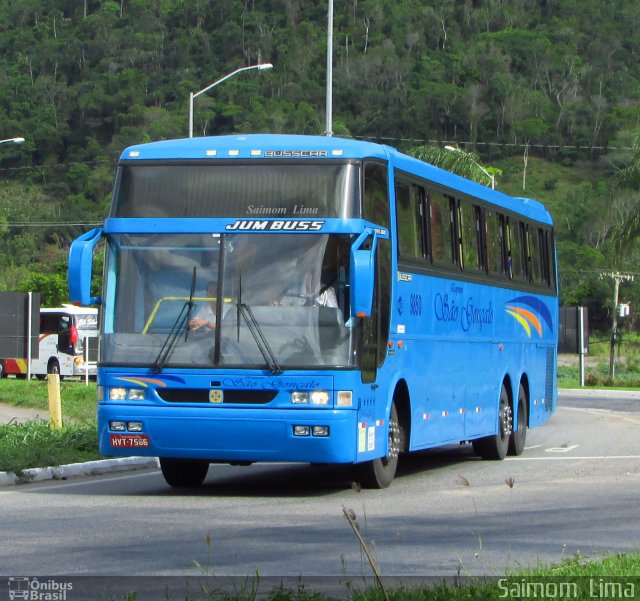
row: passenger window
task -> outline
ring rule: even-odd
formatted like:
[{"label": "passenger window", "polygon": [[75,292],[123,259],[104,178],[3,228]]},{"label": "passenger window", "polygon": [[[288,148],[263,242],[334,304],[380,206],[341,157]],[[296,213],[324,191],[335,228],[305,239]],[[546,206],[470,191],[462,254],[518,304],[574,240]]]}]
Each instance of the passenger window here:
[{"label": "passenger window", "polygon": [[486,246],[487,259],[486,264],[487,269],[490,274],[502,275],[505,271],[504,264],[504,220],[503,216],[487,209],[485,212],[485,224]]},{"label": "passenger window", "polygon": [[388,228],[390,224],[389,211],[389,204],[387,178],[387,170],[386,165],[379,163],[368,163],[365,165],[364,188],[364,218],[372,222]]},{"label": "passenger window", "polygon": [[423,259],[423,241],[421,199],[423,192],[423,188],[405,181],[396,181],[396,206],[399,254],[403,257]]},{"label": "passenger window", "polygon": [[443,266],[450,267],[454,264],[453,243],[452,197],[439,193],[429,193],[429,226],[431,258],[434,264]]},{"label": "passenger window", "polygon": [[480,260],[479,243],[479,223],[478,219],[479,215],[479,211],[477,207],[461,201],[459,208],[459,221],[461,257],[462,268],[469,271],[479,270],[481,266]]},{"label": "passenger window", "polygon": [[542,234],[542,230],[538,228],[527,227],[528,248],[529,254],[529,274],[531,282],[537,284],[542,284],[542,261],[541,242],[540,235]]},{"label": "passenger window", "polygon": [[523,234],[524,225],[517,221],[508,220],[508,258],[509,276],[513,279],[526,279],[523,245],[524,241]]}]

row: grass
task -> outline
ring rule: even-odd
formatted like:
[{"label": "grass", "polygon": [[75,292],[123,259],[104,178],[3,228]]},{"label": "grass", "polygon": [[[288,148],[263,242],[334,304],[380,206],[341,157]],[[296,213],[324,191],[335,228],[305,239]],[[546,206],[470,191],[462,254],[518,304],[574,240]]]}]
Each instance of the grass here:
[{"label": "grass", "polygon": [[[87,387],[84,382],[64,380],[61,384],[62,412],[64,421],[78,422],[82,423],[96,421],[96,383],[91,381]],[[32,380],[28,381],[19,379],[7,378],[0,380],[0,402],[17,407],[37,409],[48,411],[48,386],[47,381]]]},{"label": "grass", "polygon": [[[0,425],[0,471],[10,471],[19,474],[24,470],[29,468],[61,465],[103,458],[98,452],[97,441],[96,404],[96,384],[91,382],[88,387],[82,382],[69,381],[61,383],[61,389],[63,428],[56,430],[50,428],[49,423],[43,420],[4,424]],[[46,381],[10,379],[1,379],[0,384],[0,402],[18,407],[48,410],[48,386]]]},{"label": "grass", "polygon": [[[378,586],[360,590],[347,581],[343,595],[339,598],[354,601],[411,601],[494,601],[500,599],[568,599],[582,601],[590,599],[640,599],[640,553],[615,555],[595,561],[585,561],[578,555],[560,564],[548,567],[540,566],[534,570],[506,574],[502,577],[469,577],[448,581],[440,580],[432,584],[421,584],[415,587],[388,588],[383,593]],[[222,590],[209,590],[203,586],[196,597],[189,595],[183,597],[184,601],[259,601],[334,601],[338,598],[309,590],[301,583],[295,588],[276,587],[266,594],[257,590],[260,579],[258,574],[232,593]],[[137,594],[132,592],[117,601],[137,601]],[[109,601],[116,601],[110,596]]]}]

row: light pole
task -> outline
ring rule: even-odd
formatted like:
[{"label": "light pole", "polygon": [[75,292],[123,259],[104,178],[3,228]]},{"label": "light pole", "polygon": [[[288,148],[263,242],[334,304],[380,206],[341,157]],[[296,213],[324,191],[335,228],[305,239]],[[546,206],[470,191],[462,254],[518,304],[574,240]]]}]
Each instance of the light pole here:
[{"label": "light pole", "polygon": [[194,105],[194,99],[199,96],[207,92],[216,86],[241,72],[254,69],[263,70],[273,69],[273,65],[270,63],[265,63],[239,68],[216,81],[196,93],[190,93],[189,102],[189,137],[193,138],[193,127]]},{"label": "light pole", "polygon": [[21,144],[25,142],[25,138],[21,137],[15,137],[11,138],[0,140],[0,144],[3,143],[10,143]]},{"label": "light pole", "polygon": [[491,188],[495,190],[495,177],[490,173],[475,160],[470,154],[465,152],[459,148],[452,146],[448,145],[444,147],[448,151],[460,153],[466,157],[473,162],[475,166],[479,168],[491,181]]}]

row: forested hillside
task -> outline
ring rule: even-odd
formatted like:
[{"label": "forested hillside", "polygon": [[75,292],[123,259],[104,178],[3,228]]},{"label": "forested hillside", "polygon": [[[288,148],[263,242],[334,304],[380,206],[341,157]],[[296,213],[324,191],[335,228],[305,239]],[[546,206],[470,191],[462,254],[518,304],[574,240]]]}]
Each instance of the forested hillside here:
[{"label": "forested hillside", "polygon": [[[271,61],[273,70],[245,72],[195,100],[195,135],[216,135],[234,132],[324,133],[327,3],[313,0],[18,0],[0,4],[0,139],[24,135],[24,145],[0,144],[0,254],[0,289],[40,289],[46,302],[64,301],[66,249],[70,240],[104,218],[116,157],[128,144],[188,135],[188,96],[239,67]],[[640,123],[640,11],[635,0],[335,0],[334,12],[334,134],[380,140],[405,150],[413,146],[454,144],[477,153],[484,164],[502,169],[496,187],[510,193],[536,197],[547,203],[557,221],[563,297],[568,303],[589,303],[605,322],[612,289],[611,281],[599,278],[599,270],[624,269],[635,272],[638,254],[633,246],[615,254],[608,240],[612,229],[627,219],[638,203],[638,191],[613,188],[613,175],[632,160]],[[640,284],[622,286],[623,300],[640,301]]]}]

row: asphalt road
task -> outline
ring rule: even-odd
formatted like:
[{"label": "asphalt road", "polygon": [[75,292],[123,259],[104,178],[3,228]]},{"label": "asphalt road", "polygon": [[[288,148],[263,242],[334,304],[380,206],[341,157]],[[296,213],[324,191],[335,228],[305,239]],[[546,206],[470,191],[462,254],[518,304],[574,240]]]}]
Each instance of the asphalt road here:
[{"label": "asphalt road", "polygon": [[212,466],[203,488],[181,493],[168,488],[157,471],[39,483],[0,489],[0,573],[6,576],[114,576],[155,575],[297,577],[327,576],[337,579],[355,579],[372,574],[342,510],[351,507],[383,575],[424,577],[486,574],[500,576],[508,569],[557,562],[578,552],[585,558],[640,548],[638,505],[640,494],[640,395],[618,395],[589,398],[581,393],[562,393],[558,411],[546,426],[529,431],[524,455],[499,462],[486,462],[475,457],[470,446],[447,447],[403,458],[399,475],[388,490],[358,492],[351,489],[349,471],[296,465]]}]

